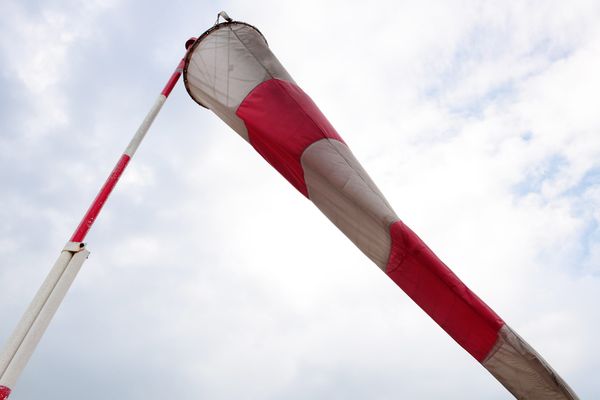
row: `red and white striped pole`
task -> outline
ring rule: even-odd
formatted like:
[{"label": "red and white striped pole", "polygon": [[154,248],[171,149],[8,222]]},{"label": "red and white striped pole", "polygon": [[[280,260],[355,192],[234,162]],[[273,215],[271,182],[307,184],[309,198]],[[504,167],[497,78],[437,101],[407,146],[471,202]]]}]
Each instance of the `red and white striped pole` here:
[{"label": "red and white striped pole", "polygon": [[[128,145],[75,231],[63,249],[53,267],[43,283],[0,354],[0,400],[4,400],[8,398],[17,380],[29,359],[78,272],[89,253],[83,242],[90,229],[126,167],[138,148],[163,105],[182,74],[184,63],[182,59],[168,81]],[[192,45],[196,38],[191,38],[186,43],[186,50]]]}]

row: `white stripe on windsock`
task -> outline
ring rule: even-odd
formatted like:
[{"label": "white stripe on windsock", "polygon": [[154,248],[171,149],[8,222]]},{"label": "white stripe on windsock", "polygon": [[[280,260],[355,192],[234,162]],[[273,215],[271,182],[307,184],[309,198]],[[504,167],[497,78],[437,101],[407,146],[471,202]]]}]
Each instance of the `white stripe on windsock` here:
[{"label": "white stripe on windsock", "polygon": [[292,78],[273,54],[269,51],[264,38],[256,29],[246,24],[234,22],[226,25],[224,29],[215,29],[209,36],[200,37],[190,49],[187,55],[188,59],[184,69],[184,83],[187,89],[195,100],[215,113],[248,142],[248,134],[245,124],[236,114],[236,110],[244,99],[256,86],[269,79],[276,78],[294,82]]},{"label": "white stripe on windsock", "polygon": [[389,258],[391,243],[389,228],[392,222],[397,221],[398,217],[367,173],[356,159],[346,144],[336,140],[322,139],[309,146],[302,154],[301,161],[304,172],[304,177],[310,198],[317,207],[368,257],[380,268],[384,271]]}]

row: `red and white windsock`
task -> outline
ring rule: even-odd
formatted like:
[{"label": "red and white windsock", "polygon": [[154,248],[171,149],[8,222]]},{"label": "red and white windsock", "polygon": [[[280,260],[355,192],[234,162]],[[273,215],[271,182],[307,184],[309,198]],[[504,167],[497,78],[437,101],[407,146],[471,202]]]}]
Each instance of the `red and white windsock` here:
[{"label": "red and white windsock", "polygon": [[245,23],[233,21],[222,12],[226,22],[218,23],[199,37],[186,56],[184,70],[185,87],[193,99],[216,114],[249,143],[298,190],[315,204],[352,242],[384,272],[458,343],[519,399],[577,399],[576,395],[551,367],[488,306],[480,299],[434,254],[416,234],[401,221],[340,136],[311,99],[296,83],[270,50],[264,37],[256,28]]}]

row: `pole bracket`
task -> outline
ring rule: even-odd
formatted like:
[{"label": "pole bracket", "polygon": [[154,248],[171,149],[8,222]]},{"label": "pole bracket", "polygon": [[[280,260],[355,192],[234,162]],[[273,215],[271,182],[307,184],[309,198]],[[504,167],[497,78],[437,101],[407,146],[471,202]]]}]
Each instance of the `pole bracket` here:
[{"label": "pole bracket", "polygon": [[83,242],[78,242],[68,241],[65,245],[62,251],[66,251],[70,252],[74,254],[81,251],[85,249],[85,243]]}]

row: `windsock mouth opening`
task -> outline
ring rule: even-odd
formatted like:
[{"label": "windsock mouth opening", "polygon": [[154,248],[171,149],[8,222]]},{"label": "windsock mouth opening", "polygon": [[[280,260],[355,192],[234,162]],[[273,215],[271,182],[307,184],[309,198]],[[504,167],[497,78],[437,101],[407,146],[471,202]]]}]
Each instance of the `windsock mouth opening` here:
[{"label": "windsock mouth opening", "polygon": [[204,39],[205,39],[213,33],[221,29],[227,28],[231,29],[232,26],[239,25],[247,26],[255,30],[260,35],[267,45],[268,44],[266,39],[259,29],[245,22],[231,20],[215,24],[215,25],[208,29],[197,38],[191,38],[186,41],[186,48],[187,50],[184,61],[183,76],[184,85],[191,98],[198,104],[204,108],[208,109],[208,107],[195,98],[190,89],[187,71],[193,54]]}]

